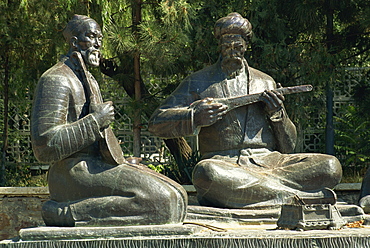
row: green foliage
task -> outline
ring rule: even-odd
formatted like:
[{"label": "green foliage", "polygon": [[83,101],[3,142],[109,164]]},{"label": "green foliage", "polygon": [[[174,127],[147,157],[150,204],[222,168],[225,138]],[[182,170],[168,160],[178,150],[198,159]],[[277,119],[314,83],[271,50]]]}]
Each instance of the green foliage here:
[{"label": "green foliage", "polygon": [[342,183],[362,183],[364,177],[367,169],[366,167],[343,167],[343,176],[341,182]]},{"label": "green foliage", "polygon": [[8,187],[34,187],[47,186],[47,177],[45,173],[44,172],[40,170],[35,172],[36,171],[31,171],[30,166],[29,164],[17,163],[8,163],[6,169],[5,174],[5,178],[6,184],[3,186]]},{"label": "green foliage", "polygon": [[367,168],[370,164],[370,120],[363,115],[362,111],[359,111],[359,109],[352,105],[345,107],[343,116],[334,118],[337,122],[336,131],[336,152],[344,167],[356,167]]},{"label": "green foliage", "polygon": [[112,51],[106,55],[117,56],[120,60],[119,66],[123,67],[128,63],[132,63],[132,61],[126,59],[128,54],[132,59],[138,51],[141,58],[141,73],[167,74],[171,74],[176,71],[184,58],[188,46],[189,40],[187,34],[191,27],[190,20],[193,14],[193,9],[185,0],[179,1],[153,1],[149,3],[141,5],[142,9],[142,20],[139,24],[132,20],[131,6],[128,2],[127,5],[121,4],[128,1],[121,1],[120,5],[113,6],[115,14],[109,17],[105,26],[105,33],[109,40],[108,49]]},{"label": "green foliage", "polygon": [[192,173],[195,166],[200,160],[201,157],[199,152],[197,151],[196,151],[192,153],[188,159],[182,159],[180,163],[177,163],[177,162],[173,160],[168,163],[165,164],[161,163],[153,164],[149,164],[148,167],[158,172],[163,174],[172,179],[183,185],[187,185],[192,183]]},{"label": "green foliage", "polygon": [[178,170],[181,176],[182,180],[179,181],[183,183],[181,184],[191,184],[192,180],[192,173],[195,166],[201,159],[201,154],[197,151],[193,151],[189,158],[185,159],[182,159],[180,163],[177,164]]},{"label": "green foliage", "polygon": [[370,74],[370,70],[364,71],[359,79],[359,84],[354,88],[353,96],[355,101],[353,105],[343,107],[340,116],[336,117],[336,151],[337,156],[341,161],[344,169],[348,171],[347,173],[353,175],[353,179],[358,175],[363,176],[366,170],[370,165],[370,80],[369,82]]},{"label": "green foliage", "polygon": [[[336,136],[336,155],[340,160],[343,166],[344,177],[342,182],[361,182],[366,171],[370,164],[370,80],[370,70],[362,70],[361,75],[358,79],[358,85],[353,90],[354,104],[348,106],[344,106],[339,113],[339,116],[335,118],[336,122],[335,126]],[[351,73],[357,73],[355,71]]]},{"label": "green foliage", "polygon": [[159,173],[163,173],[163,172],[165,169],[165,165],[160,163],[158,164],[151,164],[153,163],[149,164],[148,163],[147,167]]},{"label": "green foliage", "polygon": [[358,106],[358,112],[360,112],[362,116],[368,120],[370,120],[370,68],[368,68],[362,75],[358,85],[355,89],[354,92],[354,98],[356,106]]}]

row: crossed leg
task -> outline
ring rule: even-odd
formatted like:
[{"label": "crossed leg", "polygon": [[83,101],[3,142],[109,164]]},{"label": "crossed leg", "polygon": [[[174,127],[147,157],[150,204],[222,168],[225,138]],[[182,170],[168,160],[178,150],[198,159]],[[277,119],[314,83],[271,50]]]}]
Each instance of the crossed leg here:
[{"label": "crossed leg", "polygon": [[240,166],[237,162],[238,158],[234,157],[234,162],[230,159],[220,160],[218,156],[200,161],[196,166],[193,173],[193,183],[197,191],[199,202],[203,205],[216,207],[239,208],[252,208],[264,206],[271,206],[284,204],[291,196],[305,192],[314,194],[326,187],[331,188],[335,186],[340,181],[342,173],[341,166],[338,160],[332,156],[320,154],[282,154],[274,152],[262,157],[260,155],[258,159],[248,158],[250,160],[247,166]]}]

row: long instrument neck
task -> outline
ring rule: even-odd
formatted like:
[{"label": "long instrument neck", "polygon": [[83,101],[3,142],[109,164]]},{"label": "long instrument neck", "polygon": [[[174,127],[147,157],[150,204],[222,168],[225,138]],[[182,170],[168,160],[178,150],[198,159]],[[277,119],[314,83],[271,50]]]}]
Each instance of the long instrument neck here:
[{"label": "long instrument neck", "polygon": [[87,69],[84,61],[80,52],[76,51],[75,51],[71,53],[71,57],[75,60],[78,68],[81,73],[80,74],[88,97],[90,101],[90,103],[101,103],[102,101],[95,91],[89,75],[89,73]]},{"label": "long instrument neck", "polygon": [[[236,108],[254,103],[261,101],[261,94],[263,93],[257,93],[253,94],[246,95],[230,98],[217,98],[213,100],[215,101],[227,105],[229,111]],[[282,94],[289,94],[305,92],[311,91],[313,89],[312,85],[301,85],[297,86],[280,88],[274,90]]]}]

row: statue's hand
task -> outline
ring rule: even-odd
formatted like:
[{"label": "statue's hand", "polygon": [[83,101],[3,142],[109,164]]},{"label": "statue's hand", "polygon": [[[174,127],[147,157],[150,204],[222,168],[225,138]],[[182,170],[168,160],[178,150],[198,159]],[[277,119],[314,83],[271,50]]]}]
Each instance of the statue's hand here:
[{"label": "statue's hand", "polygon": [[113,120],[114,122],[114,110],[113,103],[110,101],[106,102],[97,104],[93,103],[90,104],[90,109],[93,116],[94,114],[94,116],[98,123],[101,130],[102,130],[108,127]]},{"label": "statue's hand", "polygon": [[195,101],[197,102],[192,103],[191,107],[194,109],[194,123],[196,127],[200,127],[209,126],[213,124],[217,121],[221,119],[227,112],[227,105],[221,103],[213,102],[213,98],[204,98],[206,99]]},{"label": "statue's hand", "polygon": [[[285,98],[282,94],[274,90],[269,91],[267,90],[261,94],[261,100],[265,103],[266,111],[270,114],[272,114],[282,109]],[[278,84],[278,88],[281,88],[281,86],[282,85]]]}]

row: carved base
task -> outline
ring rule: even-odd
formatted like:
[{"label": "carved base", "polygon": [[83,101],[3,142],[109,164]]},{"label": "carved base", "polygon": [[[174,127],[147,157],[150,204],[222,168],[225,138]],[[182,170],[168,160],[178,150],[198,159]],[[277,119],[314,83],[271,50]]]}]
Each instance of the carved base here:
[{"label": "carved base", "polygon": [[[42,248],[49,247],[58,248],[67,247],[71,248],[84,247],[94,248],[109,247],[144,248],[148,247],[165,248],[173,248],[177,247],[186,248],[217,248],[221,247],[236,248],[242,248],[249,247],[258,248],[267,247],[271,248],[280,247],[292,248],[331,247],[370,247],[370,228],[366,227],[360,228],[351,228],[339,230],[315,230],[302,232],[287,230],[277,230],[275,225],[243,225],[219,223],[215,222],[211,226],[220,228],[214,230],[196,225],[178,225],[122,227],[94,227],[84,228],[80,227],[62,228],[39,227],[37,228],[23,229],[20,234],[23,239],[16,241],[8,240],[0,241],[0,248]],[[37,237],[42,240],[23,240],[28,238]]]}]

